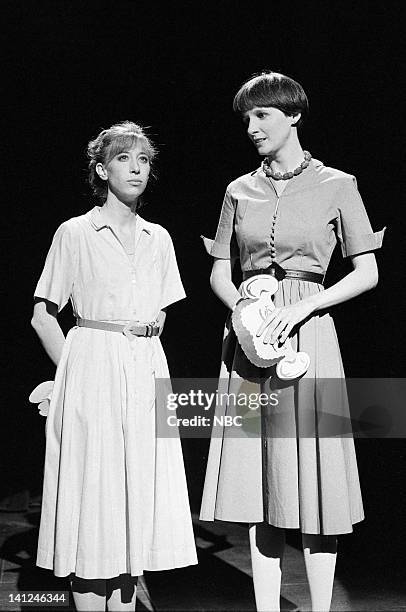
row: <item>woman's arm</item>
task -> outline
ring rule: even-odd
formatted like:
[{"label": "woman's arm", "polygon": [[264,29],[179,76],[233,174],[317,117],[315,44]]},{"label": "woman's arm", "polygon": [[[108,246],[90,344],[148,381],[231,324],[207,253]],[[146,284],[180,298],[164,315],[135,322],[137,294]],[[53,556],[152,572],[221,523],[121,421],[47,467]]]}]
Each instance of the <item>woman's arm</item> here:
[{"label": "woman's arm", "polygon": [[219,259],[215,258],[210,279],[210,284],[213,291],[218,298],[229,308],[233,310],[236,303],[241,297],[237,289],[232,281],[232,261],[229,259]]},{"label": "woman's arm", "polygon": [[378,272],[374,253],[364,253],[351,257],[354,270],[335,284],[324,291],[308,297],[293,305],[281,308],[276,308],[261,325],[257,332],[258,337],[267,329],[263,342],[272,344],[278,340],[283,343],[294,326],[302,321],[314,312],[330,307],[350,299],[376,286],[378,279]]},{"label": "woman's arm", "polygon": [[159,314],[156,320],[156,323],[159,328],[159,332],[158,336],[160,337],[162,333],[164,326],[166,318],[167,313],[166,312],[166,308],[165,308],[161,310],[160,310]]},{"label": "woman's arm", "polygon": [[378,281],[378,270],[374,253],[364,253],[350,257],[354,270],[335,284],[324,291],[317,294],[306,299],[312,304],[313,308],[312,312],[329,307],[348,300],[362,293],[375,287]]},{"label": "woman's arm", "polygon": [[57,305],[47,300],[36,300],[32,317],[31,324],[38,336],[47,354],[56,366],[60,359],[65,338],[57,320]]}]

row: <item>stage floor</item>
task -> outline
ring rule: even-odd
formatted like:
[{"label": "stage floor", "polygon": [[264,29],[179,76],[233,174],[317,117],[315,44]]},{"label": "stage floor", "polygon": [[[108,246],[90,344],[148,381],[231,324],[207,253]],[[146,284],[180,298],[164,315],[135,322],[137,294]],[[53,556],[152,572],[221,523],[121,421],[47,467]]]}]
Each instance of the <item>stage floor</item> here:
[{"label": "stage floor", "polygon": [[[254,611],[255,607],[251,576],[247,527],[241,524],[200,522],[194,516],[194,525],[200,565],[178,570],[163,572],[148,572],[139,580],[137,610],[202,612],[207,611]],[[27,513],[0,512],[0,557],[1,561],[0,582],[0,610],[53,609],[18,604],[10,601],[18,592],[47,591],[69,591],[67,579],[55,578],[51,572],[37,568],[34,563],[38,530],[39,508],[31,508]],[[403,567],[384,567],[379,569],[360,565],[356,569],[352,563],[344,564],[339,554],[334,589],[332,611],[406,611],[406,598]],[[310,600],[298,535],[292,532],[288,536],[283,567],[281,610],[288,611],[299,610],[303,612],[310,610]],[[56,609],[75,610],[71,598],[70,605]]]}]

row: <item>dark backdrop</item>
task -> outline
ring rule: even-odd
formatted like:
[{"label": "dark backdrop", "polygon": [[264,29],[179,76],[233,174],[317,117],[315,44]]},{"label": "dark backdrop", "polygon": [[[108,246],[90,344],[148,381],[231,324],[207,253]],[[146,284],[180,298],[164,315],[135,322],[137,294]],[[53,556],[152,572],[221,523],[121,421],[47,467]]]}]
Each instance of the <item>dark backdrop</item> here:
[{"label": "dark backdrop", "polygon": [[[86,183],[85,145],[101,128],[128,118],[148,126],[159,147],[159,182],[150,191],[144,217],[167,227],[173,238],[188,299],[171,308],[163,340],[172,376],[214,376],[218,373],[222,327],[227,313],[208,288],[210,261],[203,249],[199,235],[213,236],[225,187],[232,179],[258,166],[257,157],[231,107],[233,94],[244,78],[266,67],[288,73],[303,84],[310,99],[312,113],[301,135],[303,145],[326,164],[355,174],[375,231],[388,225],[383,251],[378,255],[381,279],[377,290],[333,309],[348,376],[402,377],[404,364],[403,325],[404,294],[402,268],[405,241],[402,79],[400,58],[402,31],[400,2],[307,2],[303,3],[257,2],[221,2],[215,10],[197,2],[78,1],[3,2],[6,82],[2,105],[8,120],[1,138],[5,155],[3,186],[4,278],[5,385],[2,398],[3,463],[0,498],[22,490],[40,492],[44,445],[43,421],[26,398],[37,382],[54,377],[53,368],[31,330],[32,294],[55,228],[65,219],[85,212],[93,205]],[[404,527],[404,441],[368,439],[356,441],[368,520],[358,530],[353,550],[383,550],[396,560]],[[206,440],[183,444],[193,510],[199,506],[207,449]],[[328,278],[329,284],[349,270],[337,251]],[[65,330],[73,324],[68,307],[61,318]]]}]

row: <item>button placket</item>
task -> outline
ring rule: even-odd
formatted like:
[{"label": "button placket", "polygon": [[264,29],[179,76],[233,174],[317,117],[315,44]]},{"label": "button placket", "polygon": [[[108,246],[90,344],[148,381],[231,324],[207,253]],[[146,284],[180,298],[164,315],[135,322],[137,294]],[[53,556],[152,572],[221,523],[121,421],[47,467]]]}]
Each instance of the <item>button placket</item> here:
[{"label": "button placket", "polygon": [[134,264],[131,260],[128,260],[130,267],[130,280],[131,288],[130,286],[131,294],[131,301],[132,303],[131,310],[134,321],[137,317],[137,312],[135,307],[136,303],[136,299],[135,296],[136,292],[136,288],[135,286],[137,281],[136,278],[136,272]]},{"label": "button placket", "polygon": [[276,258],[275,235],[275,231],[276,223],[278,212],[280,197],[277,197],[277,199],[274,212],[272,218],[271,226],[270,241],[269,243],[271,259],[271,264],[275,262]]}]

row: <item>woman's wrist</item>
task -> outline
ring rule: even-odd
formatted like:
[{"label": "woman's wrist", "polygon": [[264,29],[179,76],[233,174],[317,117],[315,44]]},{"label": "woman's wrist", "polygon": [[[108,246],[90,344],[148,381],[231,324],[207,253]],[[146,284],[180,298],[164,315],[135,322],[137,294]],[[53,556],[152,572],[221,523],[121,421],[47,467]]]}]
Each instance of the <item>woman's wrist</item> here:
[{"label": "woman's wrist", "polygon": [[309,314],[311,314],[322,307],[322,300],[319,298],[323,296],[322,295],[320,292],[320,294],[316,294],[303,299],[305,300],[302,301],[309,305],[310,310]]},{"label": "woman's wrist", "polygon": [[231,307],[231,311],[234,311],[236,307],[239,303],[245,299],[245,298],[240,296],[235,302],[233,306]]}]

